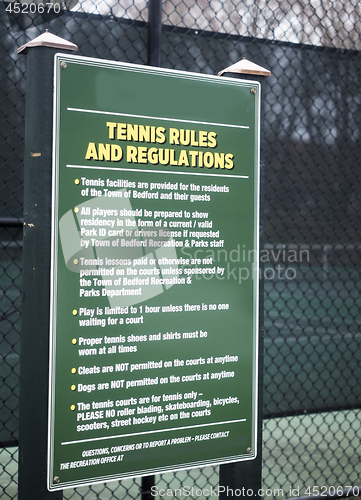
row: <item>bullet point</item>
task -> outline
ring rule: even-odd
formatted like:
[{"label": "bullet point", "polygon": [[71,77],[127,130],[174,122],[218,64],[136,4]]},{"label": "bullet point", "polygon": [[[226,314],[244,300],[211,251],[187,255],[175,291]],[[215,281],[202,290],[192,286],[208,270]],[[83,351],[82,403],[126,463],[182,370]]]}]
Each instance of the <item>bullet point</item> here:
[{"label": "bullet point", "polygon": [[72,385],[71,388],[72,391],[75,391],[76,389],[76,385]]},{"label": "bullet point", "polygon": [[77,186],[78,185],[80,184],[80,180],[79,179],[75,179],[74,182]]},{"label": "bullet point", "polygon": [[77,339],[75,338],[72,339],[72,343],[73,345],[77,344]]},{"label": "bullet point", "polygon": [[78,265],[79,262],[78,259],[74,259],[73,262],[74,265]]},{"label": "bullet point", "polygon": [[72,313],[75,317],[78,313],[78,312],[75,308],[72,312]]},{"label": "bullet point", "polygon": [[72,374],[75,374],[76,372],[76,368],[72,368],[71,371]]},{"label": "bullet point", "polygon": [[79,208],[77,207],[74,208],[74,213],[78,214],[77,213],[79,212]]},{"label": "bullet point", "polygon": [[71,405],[70,408],[73,412],[76,408],[76,406],[75,405]]}]

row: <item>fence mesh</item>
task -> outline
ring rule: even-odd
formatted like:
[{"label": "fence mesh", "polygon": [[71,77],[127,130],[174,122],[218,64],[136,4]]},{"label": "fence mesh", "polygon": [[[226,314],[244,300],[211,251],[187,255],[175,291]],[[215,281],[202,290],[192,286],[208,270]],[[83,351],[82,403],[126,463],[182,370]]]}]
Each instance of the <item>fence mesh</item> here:
[{"label": "fence mesh", "polygon": [[[162,67],[213,74],[244,57],[271,70],[272,76],[264,82],[265,110],[265,245],[261,253],[264,266],[265,342],[263,465],[263,487],[272,491],[274,497],[291,497],[308,493],[333,492],[332,488],[361,485],[361,358],[360,307],[361,303],[360,248],[361,183],[360,179],[361,89],[361,5],[358,1],[296,0],[163,0],[161,9],[162,31],[160,58]],[[67,0],[54,2],[50,12],[31,12],[30,5],[42,3],[38,0],[22,4],[0,2],[0,191],[0,314],[1,318],[0,353],[0,443],[0,497],[13,499],[17,497],[17,458],[21,298],[22,198],[26,72],[26,56],[18,55],[15,50],[47,29],[78,44],[80,55],[144,64],[148,61],[148,3],[144,0]],[[138,499],[141,491],[141,479],[137,479],[65,491],[64,499]],[[156,483],[160,488],[217,487],[218,467],[207,468],[156,476]],[[240,247],[237,265],[240,269],[248,249]]]}]

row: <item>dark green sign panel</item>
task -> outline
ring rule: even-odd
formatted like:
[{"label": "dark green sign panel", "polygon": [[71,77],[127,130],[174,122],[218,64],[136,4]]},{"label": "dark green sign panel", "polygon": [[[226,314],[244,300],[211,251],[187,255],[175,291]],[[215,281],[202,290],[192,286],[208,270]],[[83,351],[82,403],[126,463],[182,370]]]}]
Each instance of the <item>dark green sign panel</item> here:
[{"label": "dark green sign panel", "polygon": [[257,406],[258,267],[259,118],[260,88],[256,82],[172,71],[59,54],[55,59],[52,285],[48,485],[51,490],[153,473],[255,458]]}]

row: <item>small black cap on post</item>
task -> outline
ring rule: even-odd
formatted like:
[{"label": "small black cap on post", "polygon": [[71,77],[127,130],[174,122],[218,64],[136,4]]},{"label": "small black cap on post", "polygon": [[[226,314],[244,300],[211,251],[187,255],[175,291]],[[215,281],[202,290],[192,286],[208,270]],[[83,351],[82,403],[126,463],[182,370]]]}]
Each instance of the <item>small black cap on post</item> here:
[{"label": "small black cap on post", "polygon": [[23,250],[23,272],[22,277],[23,289],[20,372],[20,416],[19,439],[19,500],[61,500],[62,492],[50,493],[47,489],[48,394],[49,364],[50,278],[51,242],[52,147],[53,123],[53,91],[54,57],[57,52],[78,50],[76,45],[46,31],[38,37],[19,48],[18,53],[27,53],[26,123],[25,129]]},{"label": "small black cap on post", "polygon": [[[221,465],[219,483],[222,488],[220,491],[219,500],[228,500],[231,498],[239,496],[244,497],[251,496],[250,490],[252,490],[252,497],[256,500],[262,500],[259,494],[262,484],[262,416],[263,394],[263,368],[264,328],[263,313],[264,309],[263,288],[263,280],[260,280],[259,287],[259,338],[258,385],[259,389],[257,407],[258,405],[257,422],[257,453],[256,458],[252,460]],[[272,75],[270,71],[244,58],[236,63],[219,72],[218,75],[228,77],[256,81],[262,84],[264,77]],[[263,246],[263,234],[264,180],[264,118],[263,93],[261,90],[260,138],[260,250]],[[259,262],[259,267],[262,273],[262,262]]]}]

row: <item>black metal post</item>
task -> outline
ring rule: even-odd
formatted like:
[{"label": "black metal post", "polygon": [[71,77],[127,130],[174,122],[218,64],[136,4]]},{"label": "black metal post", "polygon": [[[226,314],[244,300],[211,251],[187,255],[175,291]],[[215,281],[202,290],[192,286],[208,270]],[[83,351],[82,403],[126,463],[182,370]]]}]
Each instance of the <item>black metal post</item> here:
[{"label": "black metal post", "polygon": [[[54,37],[72,46],[69,50],[74,50],[76,46],[50,34],[42,35],[39,45],[19,48],[19,51],[27,50],[27,80],[24,179],[23,273],[23,295],[20,370],[20,417],[19,440],[19,500],[62,500],[62,491],[50,493],[47,488],[48,397],[49,361],[50,281],[51,249],[51,213],[52,167],[53,105],[53,89],[54,55],[62,50],[54,47]],[[51,36],[52,46],[45,46],[44,37]]]},{"label": "black metal post", "polygon": [[[255,500],[261,500],[260,490],[262,483],[262,420],[263,398],[264,338],[264,300],[263,279],[260,279],[259,286],[259,347],[258,370],[258,398],[257,405],[258,409],[257,418],[257,457],[253,460],[220,465],[220,475],[219,479],[220,491],[219,500],[228,500],[231,498],[252,496]],[[260,249],[263,249],[264,239],[264,219],[263,215],[264,209],[264,108],[263,87],[261,93],[260,130],[260,240]],[[224,76],[249,80],[256,81],[262,84],[265,78],[264,76],[224,72]],[[259,261],[260,275],[263,276],[263,264]]]},{"label": "black metal post", "polygon": [[[149,0],[148,5],[148,65],[161,67],[161,38],[162,16],[162,0]],[[141,492],[141,496],[142,500],[150,500],[154,497],[151,494],[151,487],[155,485],[155,476],[154,475],[142,477]]]},{"label": "black metal post", "polygon": [[152,492],[151,488],[155,485],[155,477],[156,476],[152,475],[150,476],[146,476],[142,477],[141,494],[141,500],[154,500],[154,493],[152,496]]},{"label": "black metal post", "polygon": [[149,20],[148,33],[148,64],[152,66],[161,66],[161,37],[162,15],[162,0],[149,0],[148,5],[148,16]]}]

